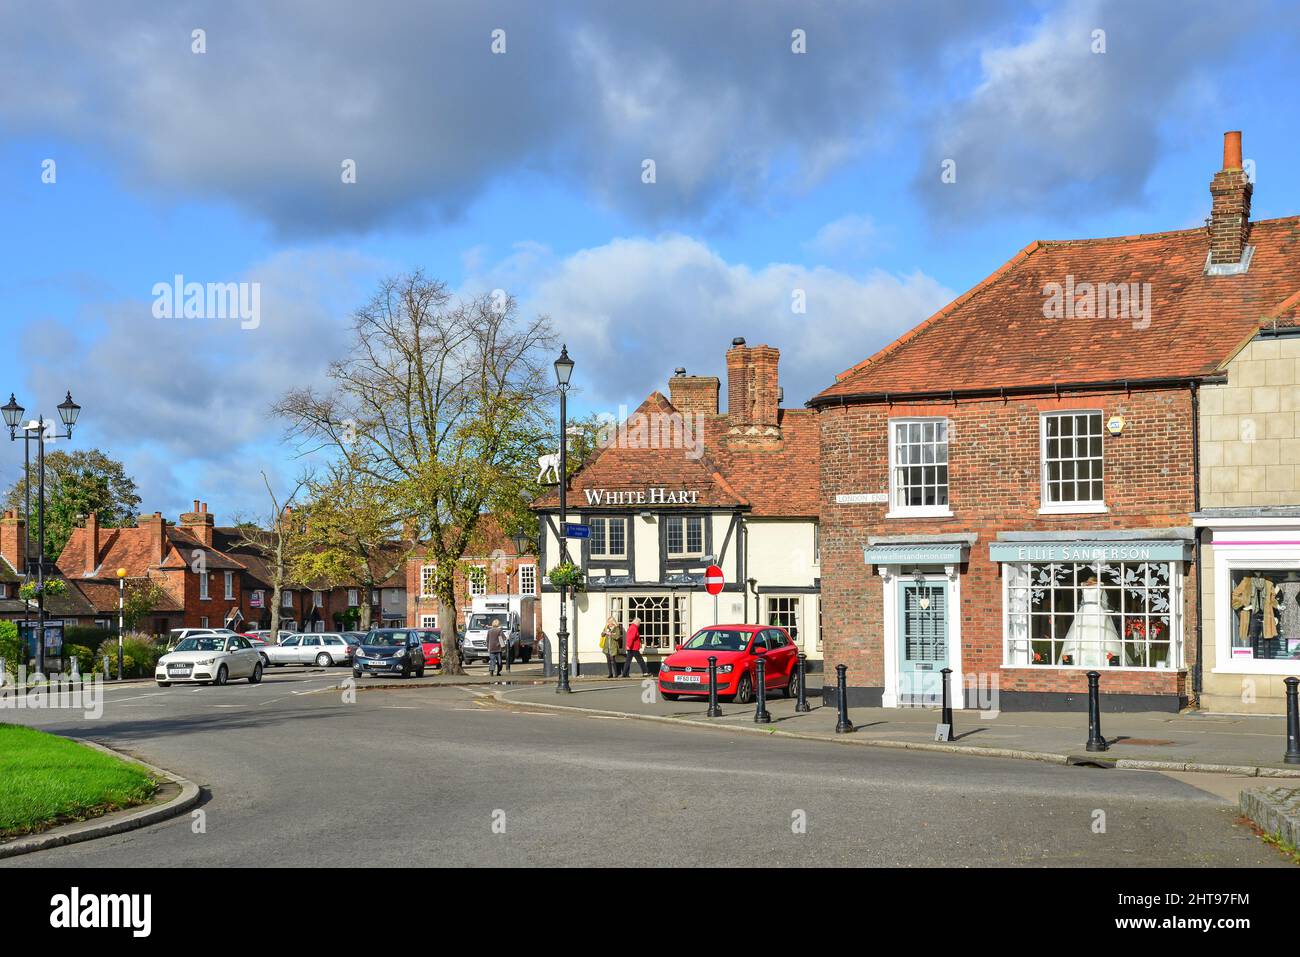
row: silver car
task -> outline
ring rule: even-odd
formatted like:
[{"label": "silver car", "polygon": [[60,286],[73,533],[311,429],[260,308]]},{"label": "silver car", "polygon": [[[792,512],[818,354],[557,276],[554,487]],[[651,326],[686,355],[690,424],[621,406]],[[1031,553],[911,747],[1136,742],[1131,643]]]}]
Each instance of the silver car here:
[{"label": "silver car", "polygon": [[294,634],[284,638],[278,644],[261,646],[262,653],[272,665],[280,666],[294,664],[314,664],[319,667],[328,667],[348,664],[352,657],[352,647],[338,632]]}]

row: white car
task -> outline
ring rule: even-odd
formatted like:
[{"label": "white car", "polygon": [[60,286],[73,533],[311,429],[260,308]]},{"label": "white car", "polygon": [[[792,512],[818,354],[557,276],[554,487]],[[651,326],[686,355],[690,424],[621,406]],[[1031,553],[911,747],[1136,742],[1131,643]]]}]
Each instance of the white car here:
[{"label": "white car", "polygon": [[231,679],[246,678],[251,685],[262,681],[263,664],[261,655],[249,640],[240,635],[200,634],[183,638],[173,650],[160,658],[156,667],[155,680],[160,687],[167,687],[173,683],[195,683],[224,685]]},{"label": "white car", "polygon": [[277,666],[293,664],[314,664],[319,667],[350,664],[352,656],[352,647],[341,634],[333,632],[294,634],[282,639],[277,645],[266,645],[260,649],[263,656],[270,664]]}]

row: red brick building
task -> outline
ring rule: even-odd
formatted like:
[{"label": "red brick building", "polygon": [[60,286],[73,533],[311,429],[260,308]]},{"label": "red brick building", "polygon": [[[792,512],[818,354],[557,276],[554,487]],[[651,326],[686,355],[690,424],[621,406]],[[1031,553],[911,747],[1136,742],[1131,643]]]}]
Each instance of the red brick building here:
[{"label": "red brick building", "polygon": [[[538,564],[536,556],[529,550],[519,554],[511,537],[505,534],[495,519],[488,515],[481,520],[473,551],[476,555],[463,558],[464,569],[456,574],[456,610],[461,619],[457,627],[463,626],[464,612],[470,609],[474,595],[504,594],[539,595]],[[405,563],[405,593],[407,597],[407,625],[414,627],[439,627],[437,601],[432,592],[432,578],[436,564],[417,546]],[[535,627],[541,627],[540,606],[536,612]]]},{"label": "red brick building", "polygon": [[1206,228],[1105,239],[1033,243],[985,280],[896,341],[847,371],[811,401],[821,422],[822,591],[827,665],[846,664],[851,702],[892,707],[933,700],[942,667],[951,668],[958,704],[1008,710],[1083,707],[1088,670],[1101,671],[1105,708],[1175,710],[1194,698],[1199,685],[1198,537],[1191,526],[1199,506],[1196,409],[1201,386],[1219,381],[1223,362],[1257,332],[1262,314],[1300,288],[1300,219],[1249,222],[1250,186],[1241,169],[1239,137],[1227,139],[1223,169],[1211,183],[1212,213]]}]

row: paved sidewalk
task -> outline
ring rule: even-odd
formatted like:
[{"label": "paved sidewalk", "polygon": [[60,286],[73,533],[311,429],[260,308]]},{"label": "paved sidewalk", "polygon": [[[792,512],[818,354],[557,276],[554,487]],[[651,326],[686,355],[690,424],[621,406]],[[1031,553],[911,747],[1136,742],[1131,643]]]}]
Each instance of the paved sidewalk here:
[{"label": "paved sidewalk", "polygon": [[1286,741],[1284,717],[1230,716],[1158,713],[1102,714],[1102,732],[1112,747],[1101,755],[1086,753],[1087,718],[1085,713],[1037,712],[1008,712],[982,717],[979,711],[954,712],[955,741],[943,745],[934,741],[939,709],[850,709],[853,734],[835,734],[836,709],[821,705],[819,689],[810,688],[811,713],[795,713],[794,703],[778,696],[767,701],[772,724],[754,724],[754,705],[739,706],[721,701],[722,718],[706,719],[707,699],[663,701],[652,685],[635,678],[618,681],[584,681],[568,696],[557,695],[552,684],[502,689],[499,697],[512,703],[570,707],[636,716],[704,723],[738,729],[772,731],[844,742],[991,753],[1061,763],[1099,760],[1123,767],[1139,767],[1153,761],[1163,770],[1210,770],[1271,777],[1295,777],[1300,785],[1300,766],[1283,764]]}]

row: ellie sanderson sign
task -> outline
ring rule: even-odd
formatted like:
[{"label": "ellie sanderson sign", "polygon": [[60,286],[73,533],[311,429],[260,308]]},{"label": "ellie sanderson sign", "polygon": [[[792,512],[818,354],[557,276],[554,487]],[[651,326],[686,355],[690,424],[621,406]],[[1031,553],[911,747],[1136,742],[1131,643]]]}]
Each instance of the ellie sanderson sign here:
[{"label": "ellie sanderson sign", "polygon": [[671,490],[665,487],[651,487],[646,489],[630,490],[585,489],[586,503],[591,506],[698,505],[699,490]]}]

